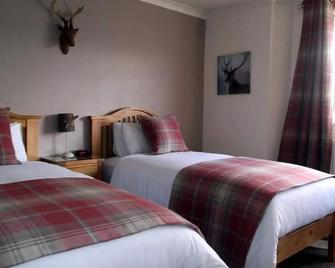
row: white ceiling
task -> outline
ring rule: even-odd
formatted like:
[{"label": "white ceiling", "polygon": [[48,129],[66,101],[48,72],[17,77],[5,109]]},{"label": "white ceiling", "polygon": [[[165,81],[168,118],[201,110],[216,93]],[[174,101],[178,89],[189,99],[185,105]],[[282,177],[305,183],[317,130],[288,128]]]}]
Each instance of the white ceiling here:
[{"label": "white ceiling", "polygon": [[206,12],[213,9],[217,9],[229,6],[230,5],[235,5],[255,1],[257,0],[139,0],[145,2],[165,8],[197,17],[201,18],[206,19]]},{"label": "white ceiling", "polygon": [[238,4],[250,1],[253,1],[251,0],[174,0],[172,1],[176,2],[195,8],[203,10],[208,10],[217,8],[221,8],[221,7],[233,4]]}]

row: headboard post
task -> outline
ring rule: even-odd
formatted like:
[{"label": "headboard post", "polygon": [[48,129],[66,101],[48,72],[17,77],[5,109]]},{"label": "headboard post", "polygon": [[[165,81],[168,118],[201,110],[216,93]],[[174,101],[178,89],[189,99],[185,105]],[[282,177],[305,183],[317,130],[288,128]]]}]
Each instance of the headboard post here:
[{"label": "headboard post", "polygon": [[10,121],[13,122],[17,122],[21,124],[22,128],[22,134],[26,150],[28,160],[32,161],[34,160],[38,160],[39,158],[39,124],[41,117],[42,116],[32,115],[21,115],[10,112],[9,117],[10,115]]},{"label": "headboard post", "polygon": [[100,158],[102,154],[101,152],[102,148],[101,144],[102,144],[101,140],[102,134],[102,120],[95,116],[92,116],[91,119],[91,134],[92,132],[91,142],[92,156]]},{"label": "headboard post", "polygon": [[106,115],[102,116],[91,116],[91,148],[93,156],[101,158],[111,156],[114,154],[111,152],[112,148],[112,141],[106,141],[106,139],[111,139],[111,132],[107,131],[110,126],[115,122],[123,122],[138,123],[140,118],[143,117],[154,116],[155,114],[149,111],[143,109],[127,107],[118,109]]},{"label": "headboard post", "polygon": [[26,148],[27,156],[28,160],[38,160],[39,158],[39,123],[40,119],[36,119],[32,118],[31,119],[27,119],[26,134]]}]

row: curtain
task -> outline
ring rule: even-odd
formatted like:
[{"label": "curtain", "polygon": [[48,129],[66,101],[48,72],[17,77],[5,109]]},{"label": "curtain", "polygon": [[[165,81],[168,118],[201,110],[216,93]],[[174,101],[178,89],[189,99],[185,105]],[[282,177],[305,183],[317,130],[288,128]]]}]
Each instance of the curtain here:
[{"label": "curtain", "polygon": [[291,95],[283,131],[278,160],[310,167],[326,172],[330,171],[332,148],[332,98],[333,94],[332,75],[332,47],[334,24],[334,9],[331,1],[327,0],[305,0],[303,3],[303,23],[300,44]]}]

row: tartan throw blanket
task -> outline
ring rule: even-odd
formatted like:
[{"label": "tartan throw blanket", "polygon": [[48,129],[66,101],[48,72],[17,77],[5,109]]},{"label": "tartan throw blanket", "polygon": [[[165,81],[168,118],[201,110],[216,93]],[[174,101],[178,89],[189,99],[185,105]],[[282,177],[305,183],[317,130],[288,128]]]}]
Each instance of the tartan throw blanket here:
[{"label": "tartan throw blanket", "polygon": [[285,163],[242,157],[235,157],[226,159],[203,162],[182,169],[177,175],[172,189],[169,207],[199,227],[207,241],[227,264],[230,268],[239,268],[244,267],[248,251],[257,228],[271,200],[277,193],[322,179],[331,177],[332,175],[308,168]]},{"label": "tartan throw blanket", "polygon": [[85,178],[61,178],[57,179],[47,179],[26,181],[0,185],[0,267],[8,267],[41,257],[76,248],[118,238],[136,233],[155,227],[165,225],[184,225],[198,231],[197,227],[170,210],[99,181]]}]

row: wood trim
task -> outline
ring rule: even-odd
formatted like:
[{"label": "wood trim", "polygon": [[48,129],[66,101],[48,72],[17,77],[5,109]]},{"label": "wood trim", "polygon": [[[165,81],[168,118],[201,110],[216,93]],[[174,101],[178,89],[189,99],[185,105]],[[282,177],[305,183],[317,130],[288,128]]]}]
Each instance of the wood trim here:
[{"label": "wood trim", "polygon": [[41,117],[42,116],[34,115],[23,115],[10,112],[9,114],[10,118],[10,122],[17,122],[21,124],[22,128],[22,134],[27,155],[28,160],[32,161],[34,160],[38,160],[39,158],[39,124]]},{"label": "wood trim", "polygon": [[17,121],[16,122],[20,121],[20,120],[25,121],[29,119],[41,119],[41,116],[37,115],[24,115],[11,112],[9,114],[12,121],[12,119],[15,120],[19,120]]},{"label": "wood trim", "polygon": [[49,156],[45,157],[41,157],[40,161],[44,161],[53,164],[58,165],[71,170],[74,171],[88,175],[99,180],[103,179],[102,178],[101,173],[102,162],[102,159],[93,158],[89,157],[87,158],[71,159],[69,160],[63,159],[59,156]]},{"label": "wood trim", "polygon": [[[311,245],[315,242],[321,239],[330,235],[334,235],[334,221],[335,213],[325,217],[321,219],[296,230],[281,238],[278,243],[277,254],[277,263],[279,263],[298,252],[307,247]],[[331,252],[334,253],[334,251]]]},{"label": "wood trim", "polygon": [[67,161],[58,163],[59,165],[77,172],[83,173],[87,175],[91,176],[99,180],[101,180],[101,171],[102,159],[85,159],[81,160]]},{"label": "wood trim", "polygon": [[333,217],[332,233],[328,238],[328,258],[329,262],[335,263],[335,214],[334,212]]},{"label": "wood trim", "polygon": [[[128,107],[124,108],[120,108],[106,115],[102,116],[90,116],[91,122],[91,144],[92,156],[99,158],[112,156],[110,149],[113,147],[110,135],[111,133],[105,135],[103,130],[105,127],[109,127],[112,123],[117,122],[138,122],[140,117],[154,116],[155,114],[147,110],[137,108]],[[108,154],[104,153],[106,150],[105,146],[109,146]],[[109,142],[106,142],[107,137],[109,140]]]}]

